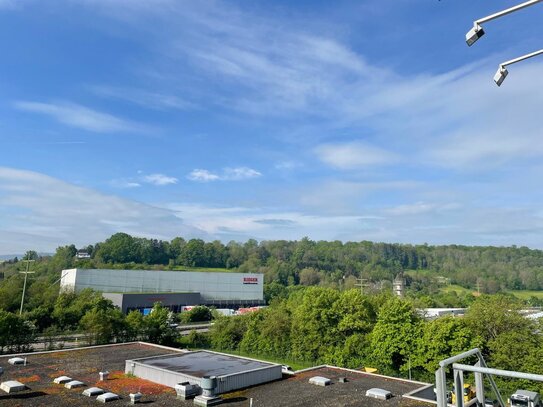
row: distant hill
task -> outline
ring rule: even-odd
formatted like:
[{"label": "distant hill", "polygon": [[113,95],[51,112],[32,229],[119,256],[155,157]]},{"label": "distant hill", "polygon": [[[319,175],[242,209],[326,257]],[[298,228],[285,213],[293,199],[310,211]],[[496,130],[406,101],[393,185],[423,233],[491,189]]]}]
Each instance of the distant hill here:
[{"label": "distant hill", "polygon": [[[10,260],[15,258],[16,256],[19,260],[20,259],[24,257],[24,254],[0,254],[0,261]],[[55,254],[53,253],[49,253],[41,252],[37,254],[41,257],[46,256],[51,256]]]},{"label": "distant hill", "polygon": [[20,258],[24,256],[25,255],[17,254],[13,254],[11,255],[8,254],[4,255],[0,255],[0,261],[9,260],[16,258],[14,257]]}]

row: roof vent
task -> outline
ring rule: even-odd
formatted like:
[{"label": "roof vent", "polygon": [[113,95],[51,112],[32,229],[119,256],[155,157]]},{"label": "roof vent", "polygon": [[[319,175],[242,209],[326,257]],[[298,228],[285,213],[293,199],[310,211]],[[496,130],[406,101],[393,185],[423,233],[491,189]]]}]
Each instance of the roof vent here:
[{"label": "roof vent", "polygon": [[56,378],[52,381],[57,384],[64,384],[69,382],[73,379],[67,376],[61,376]]},{"label": "roof vent", "polygon": [[119,395],[118,395],[114,393],[108,392],[98,396],[96,400],[100,402],[105,403],[113,401],[118,400],[120,399]]},{"label": "roof vent", "polygon": [[109,372],[107,371],[101,371],[103,372],[99,372],[100,381],[107,381],[109,377]]},{"label": "roof vent", "polygon": [[194,405],[206,407],[216,405],[222,403],[223,400],[219,397],[215,397],[215,390],[217,386],[217,376],[204,376],[201,380],[200,385],[202,389],[202,395],[196,396],[194,399]]},{"label": "roof vent", "polygon": [[177,394],[178,399],[182,399],[185,400],[196,396],[200,394],[201,390],[201,388],[196,384],[192,384],[189,382],[183,382],[175,385],[175,389]]},{"label": "roof vent", "polygon": [[339,383],[344,383],[348,382],[348,379],[345,377],[339,377],[338,380]]},{"label": "roof vent", "polygon": [[331,380],[327,378],[319,376],[316,376],[309,379],[309,383],[320,386],[327,386],[331,384]]},{"label": "roof vent", "polygon": [[71,389],[85,386],[86,385],[82,382],[77,380],[73,380],[66,383],[65,386],[67,389]]},{"label": "roof vent", "polygon": [[100,395],[104,393],[105,392],[103,389],[96,387],[92,387],[87,389],[82,392],[82,395],[89,397],[92,397]]},{"label": "roof vent", "polygon": [[216,376],[204,376],[201,381],[202,395],[208,397],[213,397],[215,394],[215,389],[217,385],[217,380]]},{"label": "roof vent", "polygon": [[377,398],[375,399],[383,400],[387,400],[392,397],[392,393],[389,391],[383,389],[377,388],[372,388],[366,391],[366,397]]},{"label": "roof vent", "polygon": [[13,358],[8,359],[8,363],[12,365],[26,365],[26,358],[15,357]]},{"label": "roof vent", "polygon": [[0,389],[7,393],[13,393],[23,391],[27,388],[24,384],[17,381],[5,381],[7,382],[2,382],[0,385]]},{"label": "roof vent", "polygon": [[135,404],[140,403],[142,398],[142,394],[139,392],[135,393],[130,393],[129,395],[131,404]]}]

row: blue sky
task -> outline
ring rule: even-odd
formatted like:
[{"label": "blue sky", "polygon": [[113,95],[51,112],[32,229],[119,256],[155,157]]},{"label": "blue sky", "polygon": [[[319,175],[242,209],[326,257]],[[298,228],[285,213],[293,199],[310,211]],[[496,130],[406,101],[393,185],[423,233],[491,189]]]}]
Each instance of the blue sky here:
[{"label": "blue sky", "polygon": [[543,5],[538,5],[485,25],[486,35],[470,49],[463,38],[474,20],[516,3],[509,1],[438,0],[352,1],[291,1],[57,0],[0,0],[0,254],[17,253],[30,249],[49,251],[62,244],[92,244],[120,231],[140,236],[168,239],[178,236],[224,240],[268,239],[363,240],[430,244],[515,245],[543,248],[542,157],[543,57],[514,65],[501,89],[491,81],[499,63],[541,48]]}]

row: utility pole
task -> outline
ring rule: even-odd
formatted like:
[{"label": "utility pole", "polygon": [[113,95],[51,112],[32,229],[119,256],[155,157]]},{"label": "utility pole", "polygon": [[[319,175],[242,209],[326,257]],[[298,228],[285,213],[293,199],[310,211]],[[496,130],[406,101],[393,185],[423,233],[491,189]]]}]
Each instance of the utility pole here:
[{"label": "utility pole", "polygon": [[477,279],[476,282],[476,287],[478,295],[480,295],[481,285],[480,279]]},{"label": "utility pole", "polygon": [[25,295],[27,279],[28,274],[36,273],[33,271],[29,271],[29,266],[30,262],[36,261],[34,260],[22,260],[26,262],[26,271],[22,272],[19,273],[24,274],[25,274],[23,289],[21,301],[20,310],[19,315],[21,315],[23,310],[24,299]]},{"label": "utility pole", "polygon": [[356,279],[357,283],[355,286],[360,287],[360,293],[363,294],[364,294],[364,288],[370,287],[369,286],[368,279],[361,278],[357,278],[359,279]]}]

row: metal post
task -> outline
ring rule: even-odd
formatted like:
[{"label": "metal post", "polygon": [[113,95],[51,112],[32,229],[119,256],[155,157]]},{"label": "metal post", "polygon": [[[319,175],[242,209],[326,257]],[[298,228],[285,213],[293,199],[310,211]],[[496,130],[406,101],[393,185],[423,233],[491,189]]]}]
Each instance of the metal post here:
[{"label": "metal post", "polygon": [[[486,376],[489,380],[491,384],[493,390],[499,403],[500,407],[506,407],[506,405],[496,384],[492,375],[488,374]],[[486,362],[483,357],[480,351],[478,355],[480,363],[482,367],[487,368]]]},{"label": "metal post", "polygon": [[437,407],[447,407],[446,387],[446,383],[445,368],[441,367],[435,372],[436,385],[436,389]]},{"label": "metal post", "polygon": [[453,371],[454,375],[454,388],[456,399],[456,407],[464,407],[464,397],[463,393],[464,385],[463,375],[463,371],[461,370],[454,369]]},{"label": "metal post", "polygon": [[[478,404],[483,405],[484,401],[484,389],[483,374],[479,372],[475,372],[474,374],[475,376],[476,396]],[[475,366],[480,367],[481,365],[481,360],[478,360]]]}]

